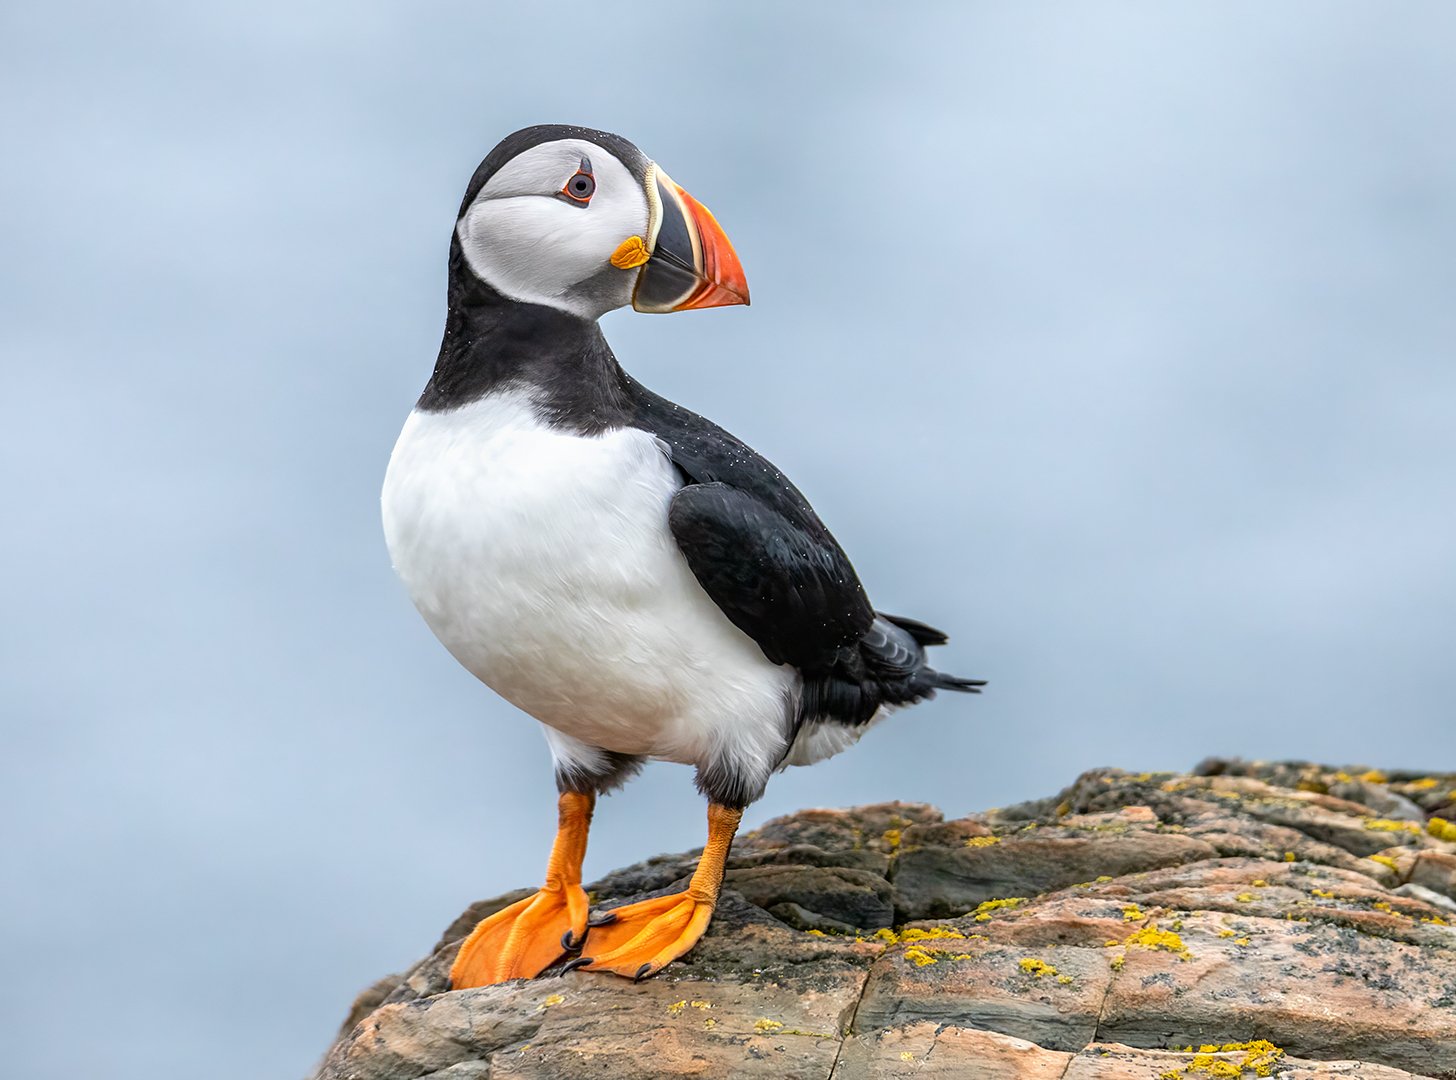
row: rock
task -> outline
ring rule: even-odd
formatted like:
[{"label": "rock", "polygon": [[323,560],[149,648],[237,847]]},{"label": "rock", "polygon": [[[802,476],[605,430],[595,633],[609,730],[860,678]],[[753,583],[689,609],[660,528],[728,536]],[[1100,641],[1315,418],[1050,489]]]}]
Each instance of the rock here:
[{"label": "rock", "polygon": [[[1172,1080],[1244,1076],[1456,1079],[1456,844],[1450,838],[1456,777],[1285,763],[1209,761],[1189,775],[1091,771],[1056,796],[949,822],[928,805],[908,803],[804,812],[771,822],[736,841],[714,926],[693,953],[642,985],[584,972],[447,993],[447,972],[460,940],[478,920],[523,895],[520,891],[475,904],[449,926],[429,958],[361,993],[315,1080],[573,1080],[578,1077],[971,1078],[978,1080]],[[696,853],[662,856],[616,872],[590,887],[605,907],[678,886],[692,871]]]},{"label": "rock", "polygon": [[900,856],[895,875],[896,911],[901,920],[950,917],[997,897],[1036,895],[1104,875],[1113,877],[1215,857],[1216,851],[1208,842],[1190,836],[1157,832],[1154,827],[1128,826],[1104,834],[1080,835],[1076,829],[1052,826],[1033,836],[1020,837],[1016,842],[977,847],[922,846],[909,848]]}]

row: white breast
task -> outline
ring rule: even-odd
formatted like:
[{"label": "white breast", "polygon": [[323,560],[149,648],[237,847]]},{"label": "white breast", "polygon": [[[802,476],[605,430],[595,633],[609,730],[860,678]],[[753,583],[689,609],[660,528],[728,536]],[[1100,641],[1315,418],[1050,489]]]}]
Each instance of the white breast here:
[{"label": "white breast", "polygon": [[724,757],[778,760],[798,681],[795,671],[769,663],[755,643],[730,623],[695,580],[667,527],[667,505],[680,484],[664,447],[647,431],[620,428],[595,437],[566,434],[542,424],[524,392],[507,392],[444,413],[412,412],[393,451],[383,491],[384,531],[395,566],[432,631],[467,669],[519,708],[566,735],[609,750],[699,764]]}]

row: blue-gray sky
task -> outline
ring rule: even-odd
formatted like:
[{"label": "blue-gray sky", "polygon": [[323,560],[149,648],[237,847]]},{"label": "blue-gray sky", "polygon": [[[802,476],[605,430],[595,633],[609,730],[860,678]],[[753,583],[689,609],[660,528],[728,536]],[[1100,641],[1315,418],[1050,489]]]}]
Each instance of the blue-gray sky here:
[{"label": "blue-gray sky", "polygon": [[[378,488],[395,433],[430,369],[442,322],[445,245],[465,180],[497,138],[530,122],[581,122],[627,135],[716,212],[741,254],[756,299],[751,309],[606,320],[618,357],[646,384],[726,424],[790,473],[844,542],[877,604],[950,629],[944,667],[992,680],[983,700],[945,699],[894,718],[838,760],[780,776],[748,822],[805,806],[919,798],[955,814],[1048,792],[1091,765],[1178,768],[1214,753],[1453,767],[1452,654],[1456,620],[1456,11],[1442,3],[951,4],[871,12],[843,5],[79,4],[50,0],[0,8],[0,391],[5,410],[0,645],[3,1014],[14,1075],[198,1076],[242,1080],[304,1073],[358,987],[418,956],[468,900],[537,880],[555,819],[547,753],[534,724],[472,681],[432,639],[392,577],[378,527]],[[588,873],[700,842],[704,815],[686,769],[660,765],[599,810]]]}]

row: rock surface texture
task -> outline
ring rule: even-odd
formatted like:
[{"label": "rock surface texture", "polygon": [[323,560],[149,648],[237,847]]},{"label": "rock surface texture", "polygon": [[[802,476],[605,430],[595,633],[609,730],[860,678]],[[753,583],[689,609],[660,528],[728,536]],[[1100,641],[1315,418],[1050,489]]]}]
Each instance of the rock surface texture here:
[{"label": "rock surface texture", "polygon": [[[1168,1080],[1249,1077],[1456,1078],[1456,776],[1211,760],[1190,775],[1094,771],[1047,799],[949,821],[930,806],[902,803],[800,812],[737,839],[719,912],[708,936],[685,958],[642,985],[585,972],[447,993],[446,973],[459,941],[478,919],[525,894],[521,891],[476,904],[448,927],[433,955],[362,993],[316,1080],[472,1080],[673,1077],[1031,1080]],[[618,872],[591,887],[603,907],[668,890],[691,874],[694,855],[664,856]]]}]

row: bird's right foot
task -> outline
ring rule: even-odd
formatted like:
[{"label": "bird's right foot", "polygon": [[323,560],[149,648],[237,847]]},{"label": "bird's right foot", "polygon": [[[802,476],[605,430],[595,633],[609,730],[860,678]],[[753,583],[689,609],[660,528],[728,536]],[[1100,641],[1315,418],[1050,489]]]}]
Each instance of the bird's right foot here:
[{"label": "bird's right foot", "polygon": [[481,921],[462,944],[450,972],[450,986],[455,990],[494,984],[517,978],[534,978],[565,954],[580,951],[588,930],[588,898],[580,884],[546,888],[509,906]]},{"label": "bird's right foot", "polygon": [[563,792],[558,799],[558,828],[542,889],[481,921],[462,944],[449,975],[452,990],[489,985],[517,978],[534,978],[564,954],[581,950],[589,925],[589,902],[581,883],[581,870],[595,797],[593,793]]}]

